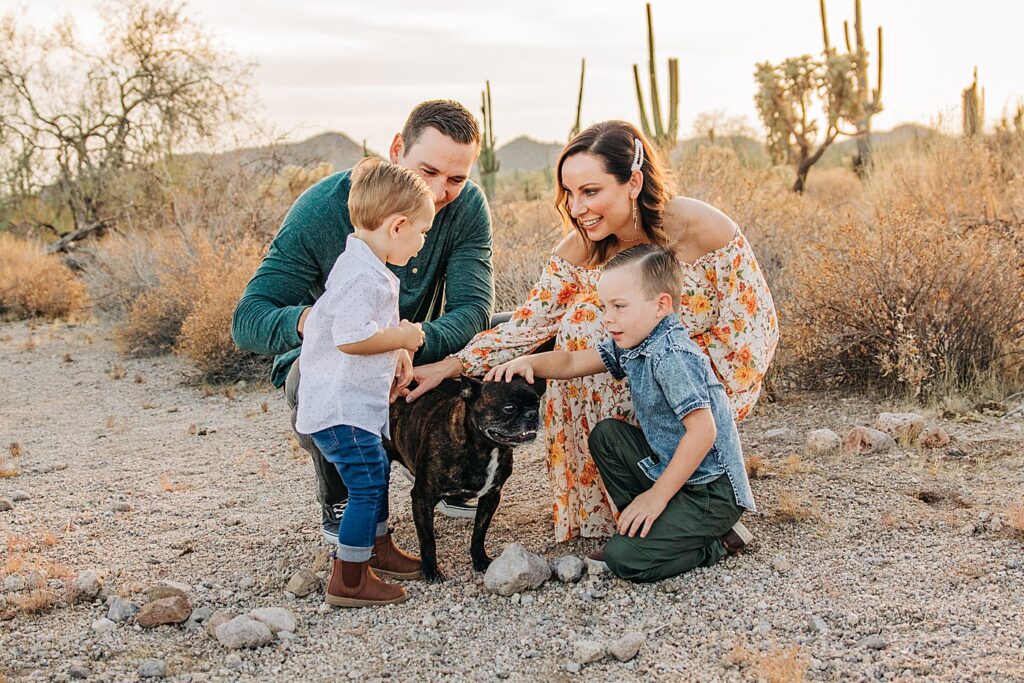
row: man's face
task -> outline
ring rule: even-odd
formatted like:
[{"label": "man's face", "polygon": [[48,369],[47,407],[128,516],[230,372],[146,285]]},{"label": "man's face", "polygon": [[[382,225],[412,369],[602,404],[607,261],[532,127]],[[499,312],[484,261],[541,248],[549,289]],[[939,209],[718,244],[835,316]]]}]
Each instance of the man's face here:
[{"label": "man's face", "polygon": [[426,127],[421,132],[418,138],[411,147],[406,145],[400,134],[396,135],[390,149],[390,158],[391,162],[415,171],[424,179],[433,192],[435,212],[458,197],[468,179],[472,165],[478,153],[478,145],[471,143],[465,144],[459,143],[432,127]]},{"label": "man's face", "polygon": [[639,282],[635,267],[628,266],[613,269],[602,274],[597,286],[598,294],[603,306],[603,324],[617,345],[622,348],[633,348],[643,342],[665,316],[671,313],[671,297],[666,294],[651,299],[646,296]]}]

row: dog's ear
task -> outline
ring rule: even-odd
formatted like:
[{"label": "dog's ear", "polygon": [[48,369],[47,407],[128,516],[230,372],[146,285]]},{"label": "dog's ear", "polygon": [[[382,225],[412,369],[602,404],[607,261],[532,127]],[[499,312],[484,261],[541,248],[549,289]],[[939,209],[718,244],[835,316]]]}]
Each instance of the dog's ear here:
[{"label": "dog's ear", "polygon": [[520,382],[522,385],[527,387],[537,394],[538,397],[542,397],[546,390],[547,380],[536,376],[532,384],[528,382],[523,376],[517,376],[514,381]]},{"label": "dog's ear", "polygon": [[463,374],[460,377],[461,388],[460,395],[463,399],[468,401],[480,395],[483,381]]}]

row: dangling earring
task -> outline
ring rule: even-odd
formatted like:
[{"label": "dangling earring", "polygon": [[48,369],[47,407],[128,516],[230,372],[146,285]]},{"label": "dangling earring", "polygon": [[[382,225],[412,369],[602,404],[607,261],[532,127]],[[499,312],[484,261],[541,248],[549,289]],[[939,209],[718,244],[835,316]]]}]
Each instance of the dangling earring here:
[{"label": "dangling earring", "polygon": [[633,201],[632,213],[633,219],[634,234],[637,235],[637,239],[639,238],[638,221],[637,200],[634,196]]}]

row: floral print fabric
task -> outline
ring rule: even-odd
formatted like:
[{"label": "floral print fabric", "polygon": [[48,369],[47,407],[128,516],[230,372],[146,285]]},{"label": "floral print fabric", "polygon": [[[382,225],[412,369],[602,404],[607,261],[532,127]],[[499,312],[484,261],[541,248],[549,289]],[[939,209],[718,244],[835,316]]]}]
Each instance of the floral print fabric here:
[{"label": "floral print fabric", "polygon": [[[752,251],[740,232],[726,246],[704,255],[694,264],[681,263],[684,284],[680,297],[680,318],[690,335],[711,360],[711,365],[724,384],[735,418],[742,419],[752,409],[778,342],[778,324],[771,294]],[[545,397],[544,424],[556,541],[565,541],[579,535],[586,537],[609,537],[615,530],[615,513],[586,444],[592,427],[605,418],[617,418],[636,425],[627,382],[615,380],[607,373],[569,380],[549,380]],[[467,373],[477,375],[531,351],[553,337],[556,349],[571,351],[595,348],[606,335],[601,322],[601,309],[596,287],[602,269],[576,266],[554,254],[525,302],[506,323],[479,334],[457,355]]]}]

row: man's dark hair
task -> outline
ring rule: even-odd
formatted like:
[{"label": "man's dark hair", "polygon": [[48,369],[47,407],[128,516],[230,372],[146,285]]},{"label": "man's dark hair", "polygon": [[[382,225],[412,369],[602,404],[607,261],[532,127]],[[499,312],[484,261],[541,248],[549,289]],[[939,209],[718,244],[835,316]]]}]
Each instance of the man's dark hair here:
[{"label": "man's dark hair", "polygon": [[673,310],[677,309],[682,286],[682,276],[679,263],[672,252],[656,244],[641,244],[626,249],[613,256],[604,266],[604,272],[623,267],[632,267],[639,279],[642,291],[651,300],[663,293],[668,293],[673,299]]},{"label": "man's dark hair", "polygon": [[418,140],[423,130],[428,127],[433,128],[458,143],[479,145],[481,137],[477,123],[470,111],[457,101],[451,100],[430,100],[419,104],[412,110],[401,132],[406,149],[411,148]]}]

